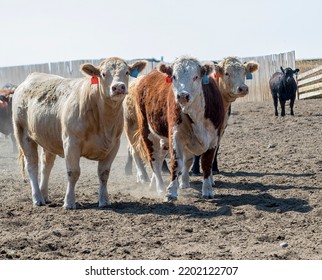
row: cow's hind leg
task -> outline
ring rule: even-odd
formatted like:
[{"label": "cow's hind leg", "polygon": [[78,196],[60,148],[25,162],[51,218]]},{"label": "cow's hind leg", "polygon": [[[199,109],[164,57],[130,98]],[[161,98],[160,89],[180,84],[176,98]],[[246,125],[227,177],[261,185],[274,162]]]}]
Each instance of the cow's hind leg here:
[{"label": "cow's hind leg", "polygon": [[48,184],[50,173],[54,165],[54,160],[55,162],[56,155],[49,152],[43,149],[42,148],[41,161],[41,174],[40,189],[46,203],[49,203],[48,194]]},{"label": "cow's hind leg", "polygon": [[138,153],[133,150],[132,156],[134,159],[135,164],[137,173],[137,182],[141,183],[148,182],[150,181],[149,176],[146,170],[145,165],[143,161],[139,155]]},{"label": "cow's hind leg", "polygon": [[37,206],[45,205],[45,200],[43,196],[39,187],[38,178],[38,149],[37,151],[38,145],[34,141],[27,136],[24,136],[19,140],[21,148],[23,152],[25,161],[25,166],[27,170],[28,176],[30,180],[32,196],[32,200],[34,205]]},{"label": "cow's hind leg", "polygon": [[219,145],[215,153],[214,160],[212,166],[212,173],[213,175],[221,173],[219,171],[217,158],[218,156]]},{"label": "cow's hind leg", "polygon": [[193,162],[191,170],[191,176],[200,176],[203,174],[200,171],[200,156],[194,156]]},{"label": "cow's hind leg", "polygon": [[275,116],[278,116],[278,99],[277,95],[274,95],[273,98],[274,108],[275,112]]},{"label": "cow's hind leg", "polygon": [[129,147],[128,148],[128,152],[127,159],[125,167],[125,175],[132,175],[132,164],[133,160],[131,150],[133,148]]}]

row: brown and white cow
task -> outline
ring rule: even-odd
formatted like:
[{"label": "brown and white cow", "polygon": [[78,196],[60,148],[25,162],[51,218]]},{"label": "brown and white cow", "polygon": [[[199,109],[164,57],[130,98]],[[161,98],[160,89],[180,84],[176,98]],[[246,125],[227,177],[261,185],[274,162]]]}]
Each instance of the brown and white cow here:
[{"label": "brown and white cow", "polygon": [[[120,143],[120,137],[123,130],[123,110],[122,103],[128,91],[128,81],[132,71],[139,72],[143,70],[146,65],[146,61],[139,61],[129,66],[123,59],[113,57],[102,61],[98,67],[88,64],[81,65],[81,71],[87,76],[79,79],[66,79],[59,76],[40,73],[34,73],[28,76],[24,82],[16,89],[13,99],[13,121],[16,140],[25,159],[26,167],[30,180],[32,192],[32,198],[34,205],[40,206],[48,202],[48,180],[56,155],[60,156],[65,158],[67,171],[68,183],[63,208],[68,209],[75,209],[75,185],[80,175],[80,157],[98,161],[98,174],[99,180],[98,203],[99,207],[105,207],[110,205],[107,189],[107,183],[112,163],[117,153]],[[42,147],[41,164],[41,174],[40,187],[38,181],[38,157],[37,148],[38,144]]]},{"label": "brown and white cow", "polygon": [[[146,155],[153,171],[152,180],[156,181],[157,192],[163,192],[165,188],[161,173],[161,166],[166,153],[164,149],[169,148],[171,161],[170,168],[170,183],[167,188],[166,201],[176,200],[178,193],[179,182],[178,178],[179,172],[183,172],[180,183],[181,188],[189,187],[189,169],[194,155],[202,155],[201,165],[204,171],[204,176],[202,188],[202,197],[213,198],[211,165],[218,142],[224,119],[223,102],[218,88],[213,78],[208,76],[213,70],[211,64],[201,65],[199,61],[194,58],[184,56],[177,59],[169,66],[162,64],[158,66],[159,71],[155,70],[142,78],[138,84],[136,96],[139,132],[143,142]],[[165,81],[172,81],[171,85]]]},{"label": "brown and white cow", "polygon": [[[141,139],[138,134],[137,106],[136,100],[137,86],[142,78],[142,76],[137,79],[131,81],[129,85],[129,92],[125,99],[124,103],[124,130],[129,144],[128,149],[128,155],[125,170],[125,175],[132,175],[132,163],[133,159],[136,167],[137,182],[142,183],[150,181],[149,176],[146,170],[145,165],[146,158],[144,152],[136,151],[142,147],[142,143],[139,143],[140,139]],[[143,161],[141,157],[145,157]]]},{"label": "brown and white cow", "polygon": [[[215,65],[215,70],[213,74],[220,91],[223,98],[225,115],[224,128],[222,131],[221,138],[227,125],[230,113],[231,104],[238,98],[243,97],[248,94],[249,89],[245,82],[246,76],[251,77],[251,74],[257,71],[259,67],[258,63],[254,61],[251,61],[243,63],[235,57],[226,57],[219,63]],[[192,169],[192,174],[199,174],[199,157],[195,157]],[[217,152],[216,152],[212,169],[214,173],[218,173]]]}]

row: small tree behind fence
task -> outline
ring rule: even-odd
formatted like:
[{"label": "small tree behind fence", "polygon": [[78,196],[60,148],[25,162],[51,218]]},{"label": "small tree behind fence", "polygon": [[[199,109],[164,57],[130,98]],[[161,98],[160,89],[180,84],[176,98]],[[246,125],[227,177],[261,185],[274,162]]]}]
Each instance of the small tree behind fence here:
[{"label": "small tree behind fence", "polygon": [[[269,80],[272,74],[280,70],[280,67],[288,67],[295,68],[295,50],[287,53],[275,54],[263,56],[238,58],[243,62],[253,60],[259,63],[260,66],[258,71],[254,74],[252,80],[246,80],[246,83],[249,87],[249,94],[243,98],[237,99],[237,102],[256,101],[263,101],[271,99],[269,88]],[[0,87],[7,83],[18,85],[32,72],[43,72],[62,76],[66,78],[72,78],[83,77],[79,70],[81,65],[85,63],[90,63],[97,66],[103,59],[89,59],[87,60],[81,60],[61,62],[19,66],[5,67],[0,68]],[[153,59],[145,59],[149,62],[148,65],[142,74],[148,74],[160,61]],[[132,63],[138,59],[128,60],[128,63]]]}]

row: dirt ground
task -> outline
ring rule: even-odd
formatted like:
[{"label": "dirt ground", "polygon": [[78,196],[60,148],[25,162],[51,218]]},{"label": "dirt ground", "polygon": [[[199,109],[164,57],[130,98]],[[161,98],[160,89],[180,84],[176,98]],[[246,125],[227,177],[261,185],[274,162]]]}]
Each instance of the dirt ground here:
[{"label": "dirt ground", "polygon": [[124,176],[127,143],[124,138],[118,156],[114,162],[108,185],[112,204],[109,209],[99,210],[97,204],[98,179],[96,173],[96,162],[83,159],[81,163],[82,173],[76,189],[77,210],[66,211],[62,207],[67,182],[63,158],[57,158],[52,174],[49,188],[51,203],[41,207],[32,206],[30,186],[21,179],[20,166],[11,151],[11,141],[0,137],[0,259],[177,259],[322,259],[322,100],[308,100],[295,102],[295,117],[290,116],[288,107],[286,118],[275,117],[272,102],[256,103],[235,103],[232,107],[232,114],[220,148],[219,161],[220,174],[215,176],[215,199],[206,200],[201,198],[201,177],[192,177],[192,188],[180,191],[179,200],[172,204],[163,203],[163,197],[158,196],[146,185],[136,184],[135,169],[132,176]]}]

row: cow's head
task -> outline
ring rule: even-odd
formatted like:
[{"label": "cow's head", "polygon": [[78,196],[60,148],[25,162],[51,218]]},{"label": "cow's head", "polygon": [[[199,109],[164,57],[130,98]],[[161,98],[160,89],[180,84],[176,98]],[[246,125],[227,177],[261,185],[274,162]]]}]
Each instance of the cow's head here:
[{"label": "cow's head", "polygon": [[245,83],[245,79],[247,74],[249,75],[257,71],[259,67],[259,64],[253,61],[244,63],[240,62],[237,58],[233,57],[228,57],[223,59],[220,63],[215,65],[215,70],[214,75],[216,79],[221,92],[232,100],[232,101],[239,97],[245,96],[248,92],[248,87]]},{"label": "cow's head", "polygon": [[294,74],[296,74],[297,75],[300,70],[298,69],[293,70],[289,67],[283,69],[283,67],[280,67],[280,68],[286,79],[286,83],[287,82],[291,79],[292,79]]},{"label": "cow's head", "polygon": [[134,63],[129,65],[122,59],[114,57],[105,60],[100,63],[98,67],[96,67],[91,64],[85,64],[81,66],[81,71],[87,75],[91,76],[91,84],[98,84],[102,90],[102,92],[115,100],[123,100],[125,96],[128,92],[128,88],[129,76],[137,77],[138,74],[144,69],[147,64],[147,61],[137,61]]},{"label": "cow's head", "polygon": [[210,64],[202,65],[200,63],[197,59],[189,57],[184,56],[176,59],[172,65],[168,66],[164,64],[160,64],[158,67],[158,70],[168,75],[168,77],[172,82],[172,87],[176,102],[180,105],[183,110],[187,107],[193,102],[196,97],[202,93],[202,86],[203,78],[209,75],[213,70],[213,65]]}]

